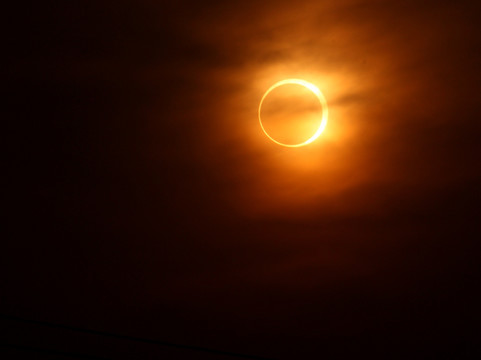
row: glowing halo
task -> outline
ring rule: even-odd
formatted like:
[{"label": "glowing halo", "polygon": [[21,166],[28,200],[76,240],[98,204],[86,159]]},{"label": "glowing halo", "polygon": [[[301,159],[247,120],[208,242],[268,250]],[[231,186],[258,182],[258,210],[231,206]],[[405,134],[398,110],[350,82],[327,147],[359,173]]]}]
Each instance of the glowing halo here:
[{"label": "glowing halo", "polygon": [[[286,79],[276,83],[269,88],[265,93],[261,99],[258,109],[258,117],[260,125],[263,131],[268,138],[279,145],[287,147],[299,147],[304,146],[309,144],[319,137],[323,131],[327,124],[328,115],[328,111],[327,102],[324,96],[320,90],[313,84],[301,79]],[[294,84],[303,86],[312,92],[318,99],[321,105],[322,109],[322,113],[321,122],[319,127],[315,133],[310,138],[303,142],[298,144],[285,144],[278,141],[271,137],[267,132],[264,127],[262,123],[261,116],[261,111],[262,105],[265,99],[269,93],[278,87],[287,84]]]}]

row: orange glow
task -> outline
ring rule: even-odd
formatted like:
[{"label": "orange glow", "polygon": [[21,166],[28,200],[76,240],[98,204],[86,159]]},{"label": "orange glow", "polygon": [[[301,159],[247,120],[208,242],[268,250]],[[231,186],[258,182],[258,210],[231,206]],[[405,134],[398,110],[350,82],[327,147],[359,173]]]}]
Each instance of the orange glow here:
[{"label": "orange glow", "polygon": [[[366,208],[382,207],[383,197],[368,197],[403,182],[411,187],[414,177],[405,170],[415,164],[424,169],[418,153],[410,148],[410,140],[429,120],[437,124],[440,107],[436,94],[449,104],[449,92],[432,92],[431,84],[441,80],[431,69],[438,63],[425,52],[435,46],[443,50],[443,44],[432,45],[433,37],[416,36],[416,28],[403,23],[406,34],[381,31],[391,21],[384,17],[364,17],[365,8],[354,6],[358,2],[349,0],[336,2],[311,1],[309,10],[289,3],[273,12],[269,6],[255,13],[255,20],[247,24],[236,12],[226,19],[211,18],[211,22],[222,21],[220,27],[199,26],[201,39],[209,45],[221,29],[228,35],[212,43],[213,48],[221,44],[231,56],[220,66],[206,67],[202,80],[206,90],[192,95],[198,106],[184,107],[186,123],[197,117],[203,130],[195,133],[196,156],[211,172],[214,180],[223,185],[223,199],[244,217],[255,218],[301,219],[338,214],[349,215],[367,212]],[[301,79],[318,87],[328,102],[327,125],[318,137],[304,146],[297,146],[310,140],[318,130],[324,112],[312,87],[302,85],[292,79]],[[420,31],[437,29],[436,19],[418,23]],[[197,74],[198,68],[194,66],[188,76]],[[407,115],[405,109],[416,109],[416,113]],[[419,143],[424,143],[424,136],[420,135]]]},{"label": "orange glow", "polygon": [[[258,117],[260,125],[263,131],[268,138],[277,144],[282,146],[289,147],[299,147],[307,145],[311,143],[318,138],[325,128],[327,124],[328,115],[328,111],[327,102],[324,96],[320,90],[315,85],[304,80],[298,79],[285,79],[274,84],[266,91],[261,100],[258,109]],[[279,87],[286,84],[291,84],[298,85],[302,86],[309,90],[316,96],[319,101],[322,108],[322,115],[321,119],[320,124],[315,133],[309,138],[305,141],[297,144],[286,144],[276,140],[268,134],[263,125],[261,117],[261,111],[263,103],[265,99],[270,92]]]}]

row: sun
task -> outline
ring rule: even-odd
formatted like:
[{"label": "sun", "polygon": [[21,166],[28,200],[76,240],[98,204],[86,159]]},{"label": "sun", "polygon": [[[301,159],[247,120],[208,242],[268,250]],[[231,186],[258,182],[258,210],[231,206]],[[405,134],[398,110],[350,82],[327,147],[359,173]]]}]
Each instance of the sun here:
[{"label": "sun", "polygon": [[[286,147],[300,147],[305,146],[311,143],[318,138],[325,128],[327,124],[328,116],[328,109],[327,102],[324,96],[317,86],[311,83],[301,79],[286,79],[278,82],[273,85],[266,91],[261,99],[258,109],[258,117],[261,128],[265,135],[276,144]],[[305,141],[300,143],[294,144],[286,144],[278,141],[269,135],[265,129],[262,122],[261,116],[261,112],[262,106],[264,101],[271,91],[281,86],[289,84],[299,85],[304,87],[313,93],[317,98],[322,108],[322,115],[320,121],[320,125],[312,136]]]}]

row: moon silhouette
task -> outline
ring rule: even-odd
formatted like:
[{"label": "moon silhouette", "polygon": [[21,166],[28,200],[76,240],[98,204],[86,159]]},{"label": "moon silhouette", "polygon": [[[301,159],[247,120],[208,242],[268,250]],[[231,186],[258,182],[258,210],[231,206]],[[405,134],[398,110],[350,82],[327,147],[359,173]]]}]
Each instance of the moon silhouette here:
[{"label": "moon silhouette", "polygon": [[[258,117],[260,125],[264,133],[270,140],[279,145],[287,147],[301,147],[307,145],[311,143],[318,138],[325,128],[327,124],[328,116],[328,111],[327,102],[324,96],[317,86],[304,80],[300,79],[286,79],[278,82],[273,85],[266,91],[261,99],[258,109]],[[299,85],[303,86],[312,92],[318,99],[322,108],[322,114],[319,127],[313,135],[305,141],[297,144],[287,144],[280,142],[276,140],[268,134],[264,127],[262,123],[261,116],[261,110],[264,100],[268,96],[270,92],[279,87],[288,84],[292,84]]]}]

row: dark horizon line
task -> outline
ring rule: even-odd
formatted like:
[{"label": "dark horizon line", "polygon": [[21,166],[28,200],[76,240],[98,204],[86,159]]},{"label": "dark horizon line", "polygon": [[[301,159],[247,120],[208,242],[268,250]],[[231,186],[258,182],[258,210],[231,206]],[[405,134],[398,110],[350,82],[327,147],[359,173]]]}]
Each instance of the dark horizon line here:
[{"label": "dark horizon line", "polygon": [[[263,357],[255,355],[244,354],[220,350],[205,347],[181,344],[152,339],[119,334],[89,329],[44,321],[28,319],[16,316],[0,313],[0,318],[20,322],[53,328],[69,330],[93,335],[102,336],[120,339],[157,345],[174,348],[204,352],[234,357],[259,360],[273,360],[275,359]],[[1,345],[36,351],[36,348],[19,345],[1,343]],[[38,348],[39,351],[50,351],[50,350]],[[85,356],[90,357],[90,355],[75,354],[78,356]]]}]

